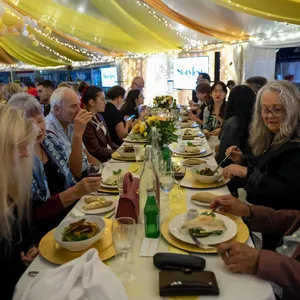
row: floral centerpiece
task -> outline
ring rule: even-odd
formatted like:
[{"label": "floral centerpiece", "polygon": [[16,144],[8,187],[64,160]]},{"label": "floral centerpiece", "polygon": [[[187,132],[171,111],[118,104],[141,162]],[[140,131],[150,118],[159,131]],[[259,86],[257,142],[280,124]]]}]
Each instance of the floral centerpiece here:
[{"label": "floral centerpiece", "polygon": [[156,96],[153,100],[153,103],[156,107],[161,108],[169,109],[174,100],[172,96],[168,95],[164,95],[160,96]]},{"label": "floral centerpiece", "polygon": [[174,119],[164,118],[156,116],[149,116],[151,117],[146,117],[144,121],[140,121],[134,125],[131,133],[136,139],[143,140],[148,144],[152,143],[151,142],[151,129],[156,126],[159,136],[159,143],[162,147],[163,144],[169,144],[177,141],[177,135],[175,134],[176,128],[176,123]]}]

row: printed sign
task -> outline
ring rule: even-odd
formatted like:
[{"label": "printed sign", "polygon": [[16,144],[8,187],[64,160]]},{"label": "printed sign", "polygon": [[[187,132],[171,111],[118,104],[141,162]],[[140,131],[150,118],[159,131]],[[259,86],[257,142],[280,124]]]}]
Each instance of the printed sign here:
[{"label": "printed sign", "polygon": [[118,82],[117,67],[109,67],[105,68],[101,68],[101,75],[102,87],[111,87],[117,85]]},{"label": "printed sign", "polygon": [[193,90],[196,88],[196,83],[199,73],[209,73],[209,60],[208,56],[203,56],[201,57],[182,58],[174,59],[173,62],[174,88],[174,89]]}]

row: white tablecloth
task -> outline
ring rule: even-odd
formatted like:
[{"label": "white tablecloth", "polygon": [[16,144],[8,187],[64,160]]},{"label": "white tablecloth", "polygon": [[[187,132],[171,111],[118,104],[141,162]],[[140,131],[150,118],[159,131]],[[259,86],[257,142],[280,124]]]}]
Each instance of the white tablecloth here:
[{"label": "white tablecloth", "polygon": [[[236,274],[227,271],[221,259],[214,253],[209,255],[201,255],[206,261],[206,269],[214,272],[216,276],[220,291],[220,296],[202,296],[198,299],[205,300],[223,299],[228,300],[271,300],[275,299],[270,283],[263,280],[259,279],[252,275]],[[138,232],[133,251],[133,272],[138,280],[125,286],[128,294],[128,298],[134,300],[149,300],[162,299],[159,295],[158,271],[153,265],[153,259],[150,257],[140,257],[139,253],[144,236],[144,230],[143,225],[138,225]],[[33,278],[28,276],[28,271],[41,271],[47,268],[55,268],[57,266],[45,260],[39,255],[32,263],[20,279],[16,287],[16,300],[20,299],[22,294],[32,279]],[[190,201],[191,196],[196,190],[186,189],[187,208],[201,208]],[[169,252],[169,245],[162,237],[159,239],[158,252]],[[115,169],[121,168],[126,170],[130,163],[117,163],[115,162],[110,164],[110,168]],[[213,189],[213,193],[225,194],[229,193],[228,188],[226,186]],[[111,259],[108,263],[112,270],[115,271],[115,259]],[[207,158],[209,164],[216,165],[214,157],[212,155]],[[246,244],[253,246],[252,241],[249,239]],[[210,149],[206,141],[205,141],[204,147]]]}]

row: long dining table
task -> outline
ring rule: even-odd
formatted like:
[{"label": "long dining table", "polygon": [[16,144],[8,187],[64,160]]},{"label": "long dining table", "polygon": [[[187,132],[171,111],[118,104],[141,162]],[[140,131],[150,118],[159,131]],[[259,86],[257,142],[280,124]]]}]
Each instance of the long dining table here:
[{"label": "long dining table", "polygon": [[[192,255],[197,255],[203,257],[206,261],[206,270],[214,272],[216,277],[220,292],[220,296],[201,296],[187,299],[199,299],[204,300],[208,299],[237,300],[271,300],[275,299],[271,285],[268,281],[260,279],[253,275],[232,273],[228,271],[220,257],[216,254],[199,254],[189,253]],[[125,287],[128,295],[128,299],[137,300],[144,300],[167,299],[159,296],[159,270],[154,267],[152,257],[148,257],[140,256],[140,250],[145,236],[143,224],[137,224],[137,234],[134,245],[132,255],[133,259],[131,270],[137,279],[130,283],[126,283]],[[33,279],[27,274],[32,271],[36,271],[41,272],[48,268],[57,268],[58,266],[47,261],[39,254],[30,265],[20,279],[16,286],[15,295],[15,300],[21,299],[22,295]],[[114,170],[122,169],[127,170],[133,162],[125,162],[112,159],[106,165],[107,169]],[[199,190],[184,188],[184,192],[187,209],[200,209],[201,206],[195,204],[190,200],[192,195]],[[160,235],[156,252],[176,252],[176,249],[172,246]],[[228,186],[224,186],[205,190],[220,194],[229,194]],[[106,262],[114,273],[116,270],[116,258],[112,258]],[[210,165],[218,166],[212,154],[205,158]],[[250,246],[254,246],[250,236],[246,242]],[[206,139],[204,139],[203,147],[210,149]],[[183,296],[177,299],[185,299]],[[201,209],[207,209],[206,206]],[[76,205],[73,209],[75,211]]]}]

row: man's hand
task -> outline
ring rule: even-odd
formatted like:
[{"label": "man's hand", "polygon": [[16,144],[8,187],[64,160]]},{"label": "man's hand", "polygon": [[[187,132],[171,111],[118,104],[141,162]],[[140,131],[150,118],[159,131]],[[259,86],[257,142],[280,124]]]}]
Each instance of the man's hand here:
[{"label": "man's hand", "polygon": [[92,113],[89,112],[85,110],[81,109],[77,115],[74,120],[74,134],[81,135],[81,136],[83,135],[87,124],[91,121],[93,116]]}]

